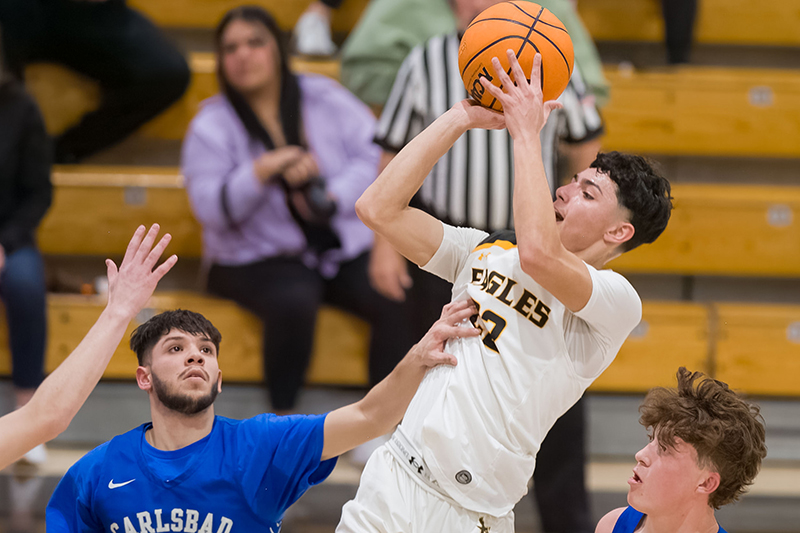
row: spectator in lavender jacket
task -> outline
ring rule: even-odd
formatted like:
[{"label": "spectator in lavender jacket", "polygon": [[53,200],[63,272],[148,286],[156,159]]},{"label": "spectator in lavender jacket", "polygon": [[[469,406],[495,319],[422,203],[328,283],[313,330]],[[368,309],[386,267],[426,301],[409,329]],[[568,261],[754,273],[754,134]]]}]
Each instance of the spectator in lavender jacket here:
[{"label": "spectator in lavender jacket", "polygon": [[261,8],[248,6],[233,9],[224,16],[217,29],[218,74],[222,93],[208,100],[193,121],[183,145],[182,168],[193,210],[203,227],[204,259],[209,267],[207,290],[217,295],[234,300],[263,319],[265,372],[273,409],[281,414],[292,411],[309,361],[317,311],[323,302],[348,310],[371,323],[369,374],[372,385],[386,376],[412,345],[399,304],[382,297],[370,287],[367,271],[373,235],[355,215],[355,201],[376,177],[381,149],[372,143],[376,124],[368,108],[337,83],[325,77],[293,74],[289,69],[286,43],[274,19]]}]

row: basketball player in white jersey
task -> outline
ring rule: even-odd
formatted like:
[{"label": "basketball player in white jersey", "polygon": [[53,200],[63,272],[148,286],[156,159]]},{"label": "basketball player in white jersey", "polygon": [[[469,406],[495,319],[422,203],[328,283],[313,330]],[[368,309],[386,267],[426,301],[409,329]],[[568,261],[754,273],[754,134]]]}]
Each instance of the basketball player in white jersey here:
[{"label": "basketball player in white jersey", "polygon": [[[464,101],[454,106],[404,148],[355,205],[360,218],[410,260],[453,283],[453,299],[472,298],[479,309],[475,324],[484,331],[482,337],[455,341],[447,348],[458,357],[458,366],[429,371],[393,437],[367,462],[356,498],[345,506],[337,532],[459,532],[500,533],[513,531],[513,506],[526,493],[540,443],[552,425],[606,368],[641,317],[641,301],[632,286],[619,273],[601,269],[607,262],[641,243],[652,242],[665,229],[671,211],[670,186],[643,158],[615,153],[601,154],[552,200],[541,160],[539,133],[556,102],[543,102],[539,84],[541,59],[537,54],[528,83],[512,51],[508,50],[516,86],[494,59],[502,90],[483,80],[487,90],[503,104],[504,115]],[[514,220],[516,231],[491,234],[476,230],[448,226],[408,204],[437,160],[470,128],[496,129],[506,127],[514,141]]]},{"label": "basketball player in white jersey", "polygon": [[65,430],[98,382],[127,329],[128,324],[147,302],[159,281],[177,262],[177,256],[173,255],[156,268],[156,264],[171,239],[168,233],[154,246],[160,227],[155,223],[146,235],[144,225],[138,228],[131,240],[119,269],[110,258],[106,260],[109,288],[107,305],[95,324],[69,357],[40,385],[32,398],[25,406],[0,418],[0,469],[12,463],[34,447],[54,438]]}]

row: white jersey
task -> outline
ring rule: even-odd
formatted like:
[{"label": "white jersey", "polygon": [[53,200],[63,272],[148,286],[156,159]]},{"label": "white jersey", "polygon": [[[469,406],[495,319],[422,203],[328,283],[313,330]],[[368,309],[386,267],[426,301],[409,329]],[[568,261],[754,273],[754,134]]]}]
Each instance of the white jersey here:
[{"label": "white jersey", "polygon": [[428,372],[412,402],[400,427],[413,446],[420,452],[439,488],[464,508],[498,517],[508,513],[526,492],[542,440],[558,418],[578,400],[590,384],[609,366],[625,339],[641,319],[641,300],[626,278],[610,270],[599,271],[588,265],[593,285],[591,298],[582,310],[573,313],[521,269],[514,232],[506,231],[490,235],[481,231],[444,225],[443,243],[424,269],[453,283],[453,300],[472,298],[479,307],[477,324],[483,331],[482,337],[452,340],[446,350],[458,358],[457,367],[440,366]]}]

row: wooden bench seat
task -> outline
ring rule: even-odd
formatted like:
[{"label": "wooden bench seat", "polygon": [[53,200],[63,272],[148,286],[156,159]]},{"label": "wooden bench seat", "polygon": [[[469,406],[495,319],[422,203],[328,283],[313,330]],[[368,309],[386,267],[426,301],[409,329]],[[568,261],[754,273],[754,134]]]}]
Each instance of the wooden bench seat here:
[{"label": "wooden bench seat", "polygon": [[609,267],[625,272],[654,273],[791,277],[800,275],[800,188],[779,186],[683,184],[673,187],[675,208],[667,228],[654,244],[641,246],[610,263]]},{"label": "wooden bench seat", "polygon": [[[646,71],[623,70],[608,66],[606,73],[612,86],[610,102],[604,110],[607,133],[603,140],[604,149],[676,155],[745,156],[760,157],[800,157],[800,70],[691,67]],[[54,65],[33,65],[29,77],[29,87],[40,103],[50,132],[57,133],[78,120],[83,113],[96,107],[98,94],[86,80]],[[189,56],[193,75],[189,89],[182,99],[142,128],[139,134],[150,138],[181,140],[201,101],[217,93],[214,55],[209,53],[196,53]],[[294,66],[298,71],[319,73],[338,78],[339,64],[334,61],[306,61],[297,59]]]},{"label": "wooden bench seat", "polygon": [[643,392],[654,386],[674,386],[677,369],[682,365],[693,370],[709,372],[711,368],[709,357],[711,342],[708,320],[709,314],[708,306],[690,303],[644,302],[643,307],[643,320],[630,335],[611,365],[592,385],[591,390],[601,392]]},{"label": "wooden bench seat", "polygon": [[716,307],[718,332],[715,350],[716,374],[718,378],[753,394],[795,396],[800,395],[800,309],[796,306],[721,304]]},{"label": "wooden bench seat", "polygon": [[[653,245],[644,245],[612,262],[609,266],[623,272],[644,273],[787,277],[800,275],[800,187],[684,184],[674,186],[675,208],[667,230]],[[39,244],[46,254],[116,256],[123,252],[130,236],[137,225],[157,222],[174,236],[169,250],[185,257],[199,257],[201,252],[200,227],[192,215],[187,196],[177,169],[121,167],[62,166],[55,169],[53,176],[55,186],[54,201],[39,230]]]},{"label": "wooden bench seat", "polygon": [[[674,386],[678,366],[707,372],[727,382],[735,389],[754,394],[788,396],[800,396],[800,306],[776,306],[717,304],[704,305],[672,302],[644,302],[642,322],[630,336],[611,365],[590,389],[595,392],[642,393],[655,386]],[[162,292],[156,294],[129,328],[106,371],[104,378],[131,380],[135,378],[136,358],[127,345],[130,334],[137,325],[165,309],[186,308],[202,313],[218,327],[223,337],[219,361],[227,382],[257,383],[263,380],[260,324],[255,317],[232,302],[193,292]],[[320,311],[315,336],[314,351],[307,381],[319,385],[365,386],[367,382],[368,325],[351,315],[326,306]],[[45,368],[50,372],[71,353],[98,317],[105,304],[103,296],[51,294],[48,300],[48,346]],[[4,319],[0,321],[0,375],[8,375],[11,367]]]},{"label": "wooden bench seat", "polygon": [[[244,4],[239,0],[130,0],[129,5],[145,14],[158,25],[168,27],[195,28],[215,28],[224,14],[231,9]],[[284,30],[291,30],[300,16],[313,0],[261,0],[258,5],[269,11]],[[345,0],[340,7],[333,12],[331,27],[334,33],[346,34],[354,27],[368,3],[368,0]]]},{"label": "wooden bench seat", "polygon": [[[800,44],[800,0],[773,0],[756,5],[744,0],[701,0],[698,5],[695,35],[698,43],[795,46]],[[663,41],[664,26],[660,2],[653,0],[592,0],[578,3],[578,11],[594,40],[635,41]],[[129,5],[141,11],[161,26],[192,28],[214,28],[225,12],[241,3],[237,0],[131,0]],[[283,29],[291,29],[311,0],[264,0],[260,4],[271,12]],[[352,30],[369,0],[346,0],[333,16],[331,29],[336,33],[345,34]]]},{"label": "wooden bench seat", "polygon": [[[137,362],[127,343],[134,328],[154,315],[165,310],[183,308],[199,312],[212,321],[222,334],[223,339],[220,351],[220,363],[225,379],[231,382],[261,382],[263,377],[261,326],[256,317],[232,302],[197,293],[176,291],[157,293],[147,306],[131,324],[104,375],[108,379],[134,379]],[[318,318],[312,361],[308,376],[308,382],[334,385],[359,386],[367,383],[368,325],[357,318],[333,308],[322,308]],[[46,371],[51,372],[75,349],[105,307],[105,296],[89,296],[66,294],[49,294],[48,299],[48,344],[46,356]],[[0,374],[10,375],[10,354],[8,350],[6,323],[4,319],[0,321]]]},{"label": "wooden bench seat", "polygon": [[800,157],[800,70],[694,67],[682,67],[645,71],[625,70],[606,68],[606,74],[611,84],[611,98],[603,113],[608,132],[603,139],[604,148],[641,153],[654,153],[674,155],[707,155],[741,157]]},{"label": "wooden bench seat", "polygon": [[[695,31],[695,42],[706,44],[793,46],[800,45],[800,0],[772,0],[756,4],[746,0],[699,0]],[[664,27],[661,2],[653,0],[592,0],[578,3],[578,10],[587,28],[595,40],[618,41],[662,41],[664,37]]]}]

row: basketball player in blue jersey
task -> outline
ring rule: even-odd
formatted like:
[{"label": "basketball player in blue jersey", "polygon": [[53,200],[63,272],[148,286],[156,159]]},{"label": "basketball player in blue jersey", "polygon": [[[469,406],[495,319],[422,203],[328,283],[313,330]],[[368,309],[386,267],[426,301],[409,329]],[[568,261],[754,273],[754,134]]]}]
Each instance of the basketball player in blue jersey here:
[{"label": "basketball player in blue jersey", "polygon": [[673,533],[725,533],[715,519],[715,510],[738,499],[753,482],[766,455],[765,428],[757,406],[750,404],[728,388],[727,384],[681,368],[678,372],[678,385],[676,389],[656,388],[649,392],[640,408],[640,421],[650,432],[651,442],[635,455],[637,464],[628,483],[630,487],[627,499],[630,506],[609,512],[598,523],[595,533],[641,533],[667,531]]},{"label": "basketball player in blue jersey", "polygon": [[31,400],[23,407],[0,418],[0,469],[4,468],[36,446],[54,438],[65,430],[98,382],[124,334],[129,323],[147,302],[159,281],[178,260],[174,254],[155,269],[157,261],[172,238],[168,233],[153,247],[160,227],[154,224],[146,235],[144,225],[138,228],[129,244],[119,269],[110,259],[106,261],[109,284],[108,303],[98,320],[75,350],[69,356],[38,388]]},{"label": "basketball player in blue jersey", "polygon": [[165,532],[220,533],[278,533],[285,510],[311,486],[323,481],[332,471],[337,456],[392,429],[398,423],[427,369],[440,364],[457,364],[454,357],[443,352],[446,339],[476,336],[480,333],[467,319],[477,311],[471,301],[464,300],[446,305],[441,318],[395,368],[359,402],[320,416],[278,416],[266,414],[242,421],[214,416],[213,401],[222,388],[218,357],[221,335],[204,316],[185,310],[168,311],[155,316],[134,330],[130,343],[138,358],[137,383],[149,396],[152,421],[115,438],[88,453],[64,474],[46,510],[47,532],[161,533]]},{"label": "basketball player in blue jersey", "polygon": [[[482,330],[481,338],[459,339],[448,349],[458,357],[458,365],[429,371],[398,428],[387,443],[368,459],[356,498],[344,506],[337,533],[368,532],[511,533],[514,529],[513,507],[526,492],[540,444],[556,420],[569,409],[613,360],[624,340],[641,319],[641,300],[624,277],[602,266],[629,249],[656,239],[665,228],[671,212],[670,186],[643,158],[615,153],[601,154],[569,184],[558,189],[553,202],[542,163],[540,132],[556,102],[543,102],[539,84],[541,56],[535,58],[529,84],[511,49],[509,59],[516,85],[494,58],[494,68],[503,90],[483,80],[485,88],[503,105],[504,115],[462,100],[404,147],[355,205],[361,219],[411,261],[453,283],[453,298],[471,297],[479,311],[474,323]],[[469,128],[496,129],[505,127],[513,139],[514,171],[513,213],[516,232],[505,231],[490,235],[479,230],[449,226],[408,205],[436,162]]]}]

